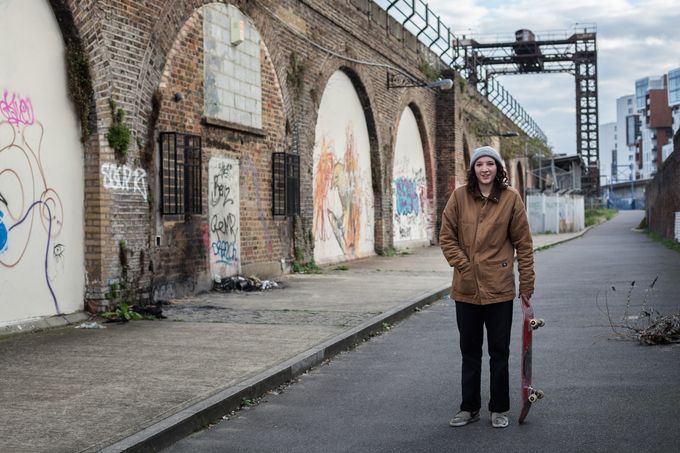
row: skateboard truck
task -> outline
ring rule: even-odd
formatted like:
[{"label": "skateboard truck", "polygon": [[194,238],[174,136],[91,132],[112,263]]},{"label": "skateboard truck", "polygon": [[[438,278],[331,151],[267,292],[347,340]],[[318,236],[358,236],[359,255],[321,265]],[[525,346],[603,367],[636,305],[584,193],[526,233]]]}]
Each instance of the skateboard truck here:
[{"label": "skateboard truck", "polygon": [[541,327],[545,326],[545,321],[542,319],[535,319],[535,318],[530,320],[529,324],[532,329],[535,330]]},{"label": "skateboard truck", "polygon": [[529,395],[528,396],[528,402],[533,403],[540,399],[544,398],[544,392],[541,390],[534,389],[533,387],[529,387],[528,390]]}]

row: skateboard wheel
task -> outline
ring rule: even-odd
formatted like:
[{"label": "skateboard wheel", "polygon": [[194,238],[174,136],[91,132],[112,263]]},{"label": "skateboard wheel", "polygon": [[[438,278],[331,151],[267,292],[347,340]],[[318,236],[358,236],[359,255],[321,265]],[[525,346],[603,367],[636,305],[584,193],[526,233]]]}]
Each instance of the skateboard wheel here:
[{"label": "skateboard wheel", "polygon": [[545,326],[545,321],[542,319],[531,319],[529,323],[531,328],[534,329]]},{"label": "skateboard wheel", "polygon": [[529,394],[528,401],[531,403],[537,402],[536,401],[540,398],[535,394],[531,394],[530,396]]},{"label": "skateboard wheel", "polygon": [[536,393],[536,395],[538,399],[542,399],[544,396],[544,392],[541,390],[537,390]]}]

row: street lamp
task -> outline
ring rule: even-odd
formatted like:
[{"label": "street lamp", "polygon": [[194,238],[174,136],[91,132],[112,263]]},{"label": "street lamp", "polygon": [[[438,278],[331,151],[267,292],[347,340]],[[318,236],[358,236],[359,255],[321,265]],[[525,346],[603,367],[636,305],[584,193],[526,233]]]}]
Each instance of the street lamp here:
[{"label": "street lamp", "polygon": [[392,73],[388,71],[387,74],[387,89],[417,87],[432,88],[439,88],[444,91],[449,90],[453,87],[453,81],[450,79],[441,79],[431,82],[427,82],[415,79],[402,73]]}]

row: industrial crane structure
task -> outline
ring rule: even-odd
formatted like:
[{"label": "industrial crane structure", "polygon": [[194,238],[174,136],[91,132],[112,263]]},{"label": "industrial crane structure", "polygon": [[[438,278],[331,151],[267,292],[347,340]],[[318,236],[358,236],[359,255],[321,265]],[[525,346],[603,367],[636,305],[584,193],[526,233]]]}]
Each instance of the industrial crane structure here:
[{"label": "industrial crane structure", "polygon": [[476,85],[478,90],[492,101],[498,90],[494,87],[499,83],[493,78],[499,75],[549,73],[570,73],[575,76],[577,151],[587,170],[583,174],[581,186],[586,195],[595,196],[599,195],[599,161],[596,29],[595,25],[575,25],[573,32],[565,31],[537,36],[529,30],[522,29],[515,32],[515,39],[497,39],[493,42],[462,38],[457,40],[458,61],[468,80]]}]

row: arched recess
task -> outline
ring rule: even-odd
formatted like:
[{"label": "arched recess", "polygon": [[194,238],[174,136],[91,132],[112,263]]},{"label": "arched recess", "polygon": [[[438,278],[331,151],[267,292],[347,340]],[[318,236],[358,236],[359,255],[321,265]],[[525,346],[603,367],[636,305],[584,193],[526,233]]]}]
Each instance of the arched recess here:
[{"label": "arched recess", "polygon": [[395,143],[392,173],[392,200],[393,224],[392,235],[393,243],[396,248],[404,248],[415,245],[427,245],[433,238],[432,179],[429,171],[430,163],[427,141],[427,136],[424,132],[422,117],[419,110],[415,104],[411,103],[402,112],[399,120]]},{"label": "arched recess", "polygon": [[83,309],[85,264],[84,253],[84,158],[78,132],[80,128],[66,89],[68,78],[64,60],[66,36],[76,30],[62,31],[54,11],[46,2],[27,2],[23,0],[10,0],[0,3],[0,15],[12,18],[5,23],[3,31],[7,36],[22,36],[20,40],[0,40],[0,54],[4,55],[0,71],[0,220],[0,325],[32,318],[75,312]]},{"label": "arched recess", "polygon": [[326,83],[319,106],[315,130],[315,144],[313,152],[313,216],[314,258],[319,263],[343,261],[373,254],[375,245],[375,219],[376,187],[380,187],[373,164],[377,151],[372,143],[377,143],[374,122],[367,95],[356,74],[349,67],[334,71]]},{"label": "arched recess", "polygon": [[[178,217],[159,204],[156,213],[162,245],[155,250],[156,271],[154,296],[186,293],[210,284],[215,275],[221,278],[241,272],[245,274],[274,275],[281,270],[281,259],[289,255],[285,217],[274,218],[272,211],[272,165],[271,154],[283,150],[285,117],[281,87],[266,44],[255,22],[241,10],[230,4],[214,2],[197,9],[186,21],[168,55],[158,89],[159,101],[157,132],[171,131],[200,137],[203,181],[202,211]],[[230,26],[243,21],[245,40],[234,47],[228,42]],[[164,180],[157,171],[152,177],[158,194]],[[159,170],[161,156],[165,156],[165,146],[161,143],[155,158]],[[182,256],[182,260],[173,259],[178,255]]]}]

